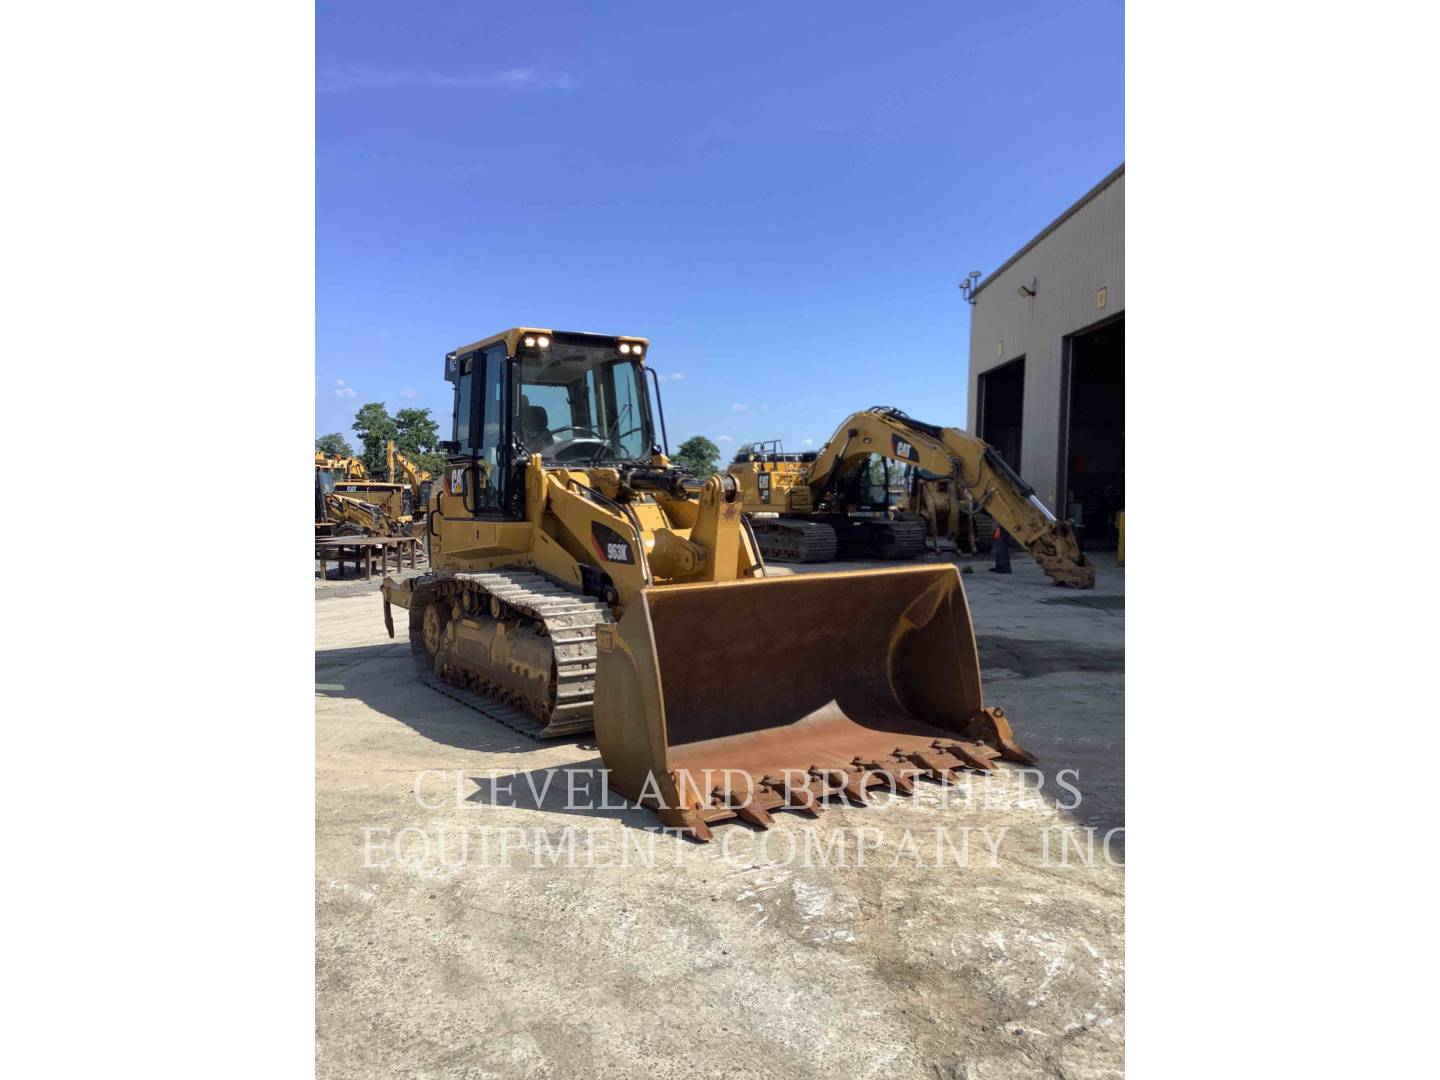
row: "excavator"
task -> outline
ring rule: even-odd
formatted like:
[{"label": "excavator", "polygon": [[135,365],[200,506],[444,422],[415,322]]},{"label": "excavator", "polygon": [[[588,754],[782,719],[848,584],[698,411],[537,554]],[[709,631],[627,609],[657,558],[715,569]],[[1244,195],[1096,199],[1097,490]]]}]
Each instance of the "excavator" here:
[{"label": "excavator", "polygon": [[[1082,553],[1072,523],[1057,520],[1032,489],[993,447],[967,432],[922,422],[893,407],[878,406],[855,413],[841,424],[824,447],[813,455],[769,455],[794,459],[735,462],[728,471],[741,484],[745,507],[766,557],[792,561],[823,561],[845,552],[845,537],[858,537],[862,550],[878,551],[881,557],[914,558],[924,546],[926,516],[936,511],[942,489],[949,494],[946,514],[964,492],[973,511],[986,513],[1023,547],[1058,585],[1091,589],[1095,582],[1095,567]],[[856,495],[869,476],[872,455],[908,468],[921,477],[940,477],[951,482],[922,491],[928,514],[855,515]],[[889,497],[888,482],[884,498],[868,503],[883,508]],[[918,532],[918,544],[907,532],[899,533],[901,526]],[[838,545],[825,535],[832,528],[840,537]]]},{"label": "excavator", "polygon": [[924,516],[896,507],[888,462],[882,457],[875,471],[867,454],[850,463],[848,471],[825,491],[814,480],[813,468],[820,452],[786,453],[778,439],[753,443],[739,452],[727,471],[740,484],[746,513],[752,516],[752,524],[767,559],[785,562],[827,562],[836,559],[911,559],[923,552],[926,534]]},{"label": "excavator", "polygon": [[421,681],[489,718],[540,739],[593,732],[612,789],[656,811],[664,825],[703,842],[716,824],[736,820],[767,828],[781,808],[817,814],[827,798],[865,803],[872,787],[908,793],[921,777],[946,783],[966,769],[993,770],[999,760],[1034,762],[1016,743],[1003,709],[983,704],[976,641],[959,572],[952,563],[769,577],[733,476],[696,477],[670,461],[657,375],[645,363],[651,343],[643,337],[516,327],[456,349],[445,357],[445,377],[453,386],[453,438],[440,444],[447,462],[424,512],[429,569],[384,579],[384,625],[395,636],[395,607],[407,610],[410,647]]},{"label": "excavator", "polygon": [[417,536],[423,524],[423,508],[428,505],[433,479],[428,471],[423,470],[397,447],[394,440],[389,440],[386,447],[387,465],[386,479],[391,483],[403,483],[408,490],[407,512],[415,519],[413,527]]}]

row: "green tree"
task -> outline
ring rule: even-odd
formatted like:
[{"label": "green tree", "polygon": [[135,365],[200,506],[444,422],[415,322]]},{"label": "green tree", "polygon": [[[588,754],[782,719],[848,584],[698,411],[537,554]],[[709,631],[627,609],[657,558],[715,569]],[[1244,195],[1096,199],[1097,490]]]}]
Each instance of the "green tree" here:
[{"label": "green tree", "polygon": [[395,413],[395,421],[397,429],[396,444],[420,468],[437,476],[444,466],[444,457],[437,452],[439,434],[437,422],[431,418],[431,410],[427,408],[404,408]]},{"label": "green tree", "polygon": [[706,437],[697,435],[686,440],[680,445],[673,459],[676,463],[686,467],[694,476],[704,479],[717,472],[719,467],[720,450],[716,444]]},{"label": "green tree", "polygon": [[344,438],[341,433],[336,432],[324,435],[316,439],[316,450],[332,457],[352,457],[354,452],[351,446]]},{"label": "green tree", "polygon": [[406,408],[398,410],[394,418],[397,432],[396,437],[397,446],[408,455],[427,454],[436,452],[438,437],[438,423],[430,417],[430,408]]},{"label": "green tree", "polygon": [[367,470],[374,474],[382,474],[386,467],[386,444],[397,435],[397,427],[395,419],[391,417],[383,403],[367,403],[358,410],[352,427],[362,445],[361,458]]}]

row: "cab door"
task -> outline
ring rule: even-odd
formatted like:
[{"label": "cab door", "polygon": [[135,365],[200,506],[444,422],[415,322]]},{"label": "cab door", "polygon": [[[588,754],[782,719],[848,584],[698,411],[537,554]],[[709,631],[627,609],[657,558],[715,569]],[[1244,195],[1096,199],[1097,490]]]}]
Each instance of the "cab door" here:
[{"label": "cab door", "polygon": [[458,367],[454,419],[458,456],[448,461],[441,488],[446,496],[445,517],[466,516],[479,519],[501,519],[512,477],[504,442],[508,432],[509,362],[503,340],[467,356],[457,358]]}]

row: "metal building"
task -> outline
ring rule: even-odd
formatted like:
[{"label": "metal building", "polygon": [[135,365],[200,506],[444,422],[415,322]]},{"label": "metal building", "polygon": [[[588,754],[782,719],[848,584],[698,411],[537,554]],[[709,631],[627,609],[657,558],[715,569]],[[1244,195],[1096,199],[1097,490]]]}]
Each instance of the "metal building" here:
[{"label": "metal building", "polygon": [[970,429],[1000,450],[1059,516],[1074,518],[1088,546],[1112,546],[1116,537],[1115,514],[1124,507],[1124,163],[969,292],[972,304],[968,420]]}]

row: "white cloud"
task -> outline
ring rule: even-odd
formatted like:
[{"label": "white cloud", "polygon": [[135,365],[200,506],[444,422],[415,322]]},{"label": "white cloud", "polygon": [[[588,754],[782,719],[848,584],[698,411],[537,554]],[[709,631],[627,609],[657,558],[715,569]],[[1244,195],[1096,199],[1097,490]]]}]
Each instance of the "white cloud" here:
[{"label": "white cloud", "polygon": [[759,407],[761,411],[769,411],[770,406],[767,404],[763,404]]},{"label": "white cloud", "polygon": [[463,74],[449,74],[435,71],[374,68],[331,61],[317,72],[317,93],[331,93],[362,89],[375,89],[405,86],[421,86],[441,88],[497,88],[516,91],[525,90],[570,89],[575,82],[566,72],[550,73],[519,67]]},{"label": "white cloud", "polygon": [[413,399],[417,396],[418,392],[416,389],[407,387],[403,389],[399,392],[402,398]]},{"label": "white cloud", "polygon": [[732,437],[727,435],[720,435],[716,437],[716,441],[720,443],[728,443],[734,441]]},{"label": "white cloud", "polygon": [[802,440],[802,445],[808,447],[812,447],[814,444],[814,440],[811,438],[806,438]]},{"label": "white cloud", "polygon": [[658,377],[660,382],[673,381],[680,381],[684,380],[686,376],[683,372],[667,373],[657,372]]},{"label": "white cloud", "polygon": [[352,388],[346,385],[343,379],[336,378],[336,387],[333,392],[337,398],[354,398],[357,392]]},{"label": "white cloud", "polygon": [[732,405],[732,410],[737,413],[742,413],[748,411],[748,405],[741,403],[736,403]]}]

